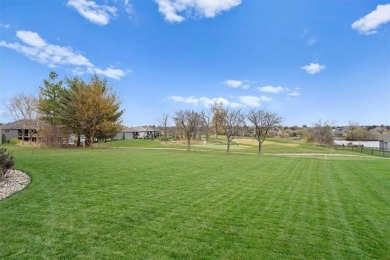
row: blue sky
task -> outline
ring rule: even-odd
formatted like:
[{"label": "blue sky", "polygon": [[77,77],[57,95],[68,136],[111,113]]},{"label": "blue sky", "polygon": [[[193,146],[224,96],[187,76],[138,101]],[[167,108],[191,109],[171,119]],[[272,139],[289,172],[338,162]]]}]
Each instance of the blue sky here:
[{"label": "blue sky", "polygon": [[6,114],[5,103],[9,98],[18,94],[38,94],[38,88],[54,69],[61,78],[79,76],[87,80],[95,73],[106,78],[119,97],[125,110],[123,123],[128,126],[156,124],[165,112],[171,115],[178,109],[201,109],[210,105],[215,100],[223,102],[228,106],[246,109],[258,107],[280,114],[285,125],[311,125],[319,119],[331,121],[338,125],[345,125],[352,121],[367,125],[390,124],[390,1],[349,1],[237,0],[71,0],[36,1],[32,0],[0,0],[0,122],[13,121]]}]

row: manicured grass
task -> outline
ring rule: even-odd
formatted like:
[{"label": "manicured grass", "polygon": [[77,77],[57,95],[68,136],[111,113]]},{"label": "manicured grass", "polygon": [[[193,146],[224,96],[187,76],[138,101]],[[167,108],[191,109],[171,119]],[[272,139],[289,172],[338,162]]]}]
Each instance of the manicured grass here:
[{"label": "manicured grass", "polygon": [[[329,154],[338,153],[343,153],[356,154],[351,151],[335,150],[332,148],[320,146],[302,141],[298,141],[275,139],[268,138],[264,143],[262,147],[262,153],[268,154],[277,153],[325,153]],[[142,148],[140,149],[149,148],[172,148],[185,150],[187,145],[185,140],[161,142],[157,139],[153,140],[124,140],[95,144],[96,147],[107,148]],[[241,138],[233,140],[230,148],[231,152],[246,153],[257,153],[258,151],[257,141],[253,138]],[[203,141],[193,141],[191,148],[193,150],[208,150],[225,152],[227,147],[226,142],[226,138],[220,136],[217,143],[214,138],[210,137],[210,141],[208,144],[204,145]]]},{"label": "manicured grass", "polygon": [[32,182],[28,188],[0,202],[0,258],[29,259],[40,258],[108,258],[145,259],[196,258],[219,259],[310,258],[345,259],[388,258],[390,250],[390,160],[379,158],[309,158],[243,154],[229,154],[218,152],[194,152],[159,150],[123,149],[47,149],[9,147],[16,158],[16,168],[23,170],[32,176]]}]

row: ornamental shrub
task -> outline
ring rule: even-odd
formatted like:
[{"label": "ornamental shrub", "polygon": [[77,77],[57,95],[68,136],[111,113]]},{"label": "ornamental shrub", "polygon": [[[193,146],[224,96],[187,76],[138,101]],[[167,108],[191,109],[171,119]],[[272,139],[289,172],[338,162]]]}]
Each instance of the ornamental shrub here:
[{"label": "ornamental shrub", "polygon": [[0,148],[0,179],[4,179],[7,172],[9,170],[14,166],[14,159],[12,155],[4,148]]},{"label": "ornamental shrub", "polygon": [[9,141],[10,144],[17,145],[21,142],[20,141],[18,138],[11,138]]}]

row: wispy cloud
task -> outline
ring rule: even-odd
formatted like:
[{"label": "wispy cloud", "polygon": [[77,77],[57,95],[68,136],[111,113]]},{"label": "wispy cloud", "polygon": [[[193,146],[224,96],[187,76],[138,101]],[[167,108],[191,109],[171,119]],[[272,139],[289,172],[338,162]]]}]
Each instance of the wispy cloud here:
[{"label": "wispy cloud", "polygon": [[124,4],[126,13],[130,16],[131,15],[132,15],[134,11],[133,12],[133,7],[131,3],[130,4],[129,0],[124,0]]},{"label": "wispy cloud", "polygon": [[267,86],[259,87],[256,89],[261,92],[265,92],[277,94],[286,91],[286,89],[280,86],[269,86],[271,85]]},{"label": "wispy cloud", "polygon": [[185,98],[180,96],[172,96],[168,98],[174,101],[190,104],[196,105],[198,104],[200,100],[198,98],[190,97]]},{"label": "wispy cloud", "polygon": [[378,5],[375,10],[363,17],[356,21],[352,24],[352,29],[356,30],[360,33],[366,35],[374,34],[378,32],[375,30],[381,25],[390,22],[390,4],[386,4],[382,5]]},{"label": "wispy cloud", "polygon": [[306,39],[306,46],[311,46],[317,43],[318,42],[316,38],[312,37],[308,39]]},{"label": "wispy cloud", "polygon": [[264,102],[268,102],[273,101],[273,99],[269,97],[265,96],[240,96],[239,99],[240,102],[244,105],[252,107],[256,107],[261,106],[261,103]]},{"label": "wispy cloud", "polygon": [[294,90],[286,95],[288,95],[288,96],[292,97],[296,97],[301,95],[301,94],[298,90]]},{"label": "wispy cloud", "polygon": [[226,99],[221,97],[217,98],[212,98],[202,97],[198,99],[203,103],[203,105],[207,107],[210,106],[214,105],[214,103],[222,103],[222,104],[227,106],[227,105],[231,104],[229,100]]},{"label": "wispy cloud", "polygon": [[256,96],[240,96],[239,99],[239,101],[245,105],[253,107],[257,107],[261,105],[261,98]]},{"label": "wispy cloud", "polygon": [[88,72],[93,73],[95,73],[101,75],[103,75],[107,77],[119,80],[121,78],[126,75],[126,72],[131,72],[130,70],[122,71],[124,70],[114,68],[110,66],[111,67],[109,67],[105,69],[93,68]]},{"label": "wispy cloud", "polygon": [[[261,92],[263,92],[275,94],[285,93],[287,96],[292,97],[296,97],[301,95],[300,90],[300,88],[296,88],[293,90],[290,89],[290,88],[278,86],[265,86],[261,87],[258,87],[257,90]],[[267,101],[273,101],[273,99],[267,96],[260,96],[260,100],[264,102]]]},{"label": "wispy cloud", "polygon": [[224,81],[224,84],[232,88],[239,88],[246,89],[250,88],[250,84],[249,86],[248,81],[244,80],[234,80],[231,79]]},{"label": "wispy cloud", "polygon": [[9,29],[11,26],[12,25],[0,23],[0,28],[4,28]]},{"label": "wispy cloud", "polygon": [[327,68],[325,67],[327,66],[316,63],[310,63],[310,64],[303,66],[300,68],[306,71],[306,73],[313,75],[318,73]]},{"label": "wispy cloud", "polygon": [[207,107],[211,106],[215,103],[221,103],[226,106],[230,104],[230,102],[226,99],[221,97],[217,98],[213,98],[201,97],[200,98],[192,97],[173,96],[169,96],[168,99],[177,102],[189,104],[193,105],[197,105],[202,104],[202,105]]},{"label": "wispy cloud", "polygon": [[173,23],[178,22],[178,23],[183,21],[187,18],[192,16],[201,17],[205,17],[210,18],[214,17],[223,11],[226,11],[237,6],[241,4],[241,0],[215,0],[211,1],[203,0],[155,0],[159,8],[159,12],[163,14],[165,19],[169,22]]},{"label": "wispy cloud", "polygon": [[274,101],[273,100],[273,99],[267,96],[260,96],[261,101],[268,102]]},{"label": "wispy cloud", "polygon": [[117,15],[116,14],[117,10],[114,6],[100,5],[96,4],[96,2],[91,0],[68,0],[67,5],[68,6],[76,9],[78,13],[91,22],[100,25],[107,25],[112,17]]},{"label": "wispy cloud", "polygon": [[302,31],[300,38],[301,39],[305,41],[305,45],[309,47],[314,45],[318,43],[318,39],[312,35],[311,31],[307,28]]},{"label": "wispy cloud", "polygon": [[47,45],[47,44],[36,32],[26,31],[17,31],[16,36],[22,41],[28,45],[32,46],[33,47],[41,48]]},{"label": "wispy cloud", "polygon": [[44,64],[50,67],[55,67],[59,65],[74,66],[72,71],[77,74],[94,73],[106,76],[118,80],[126,74],[126,72],[120,69],[116,69],[111,66],[105,69],[100,69],[90,62],[88,58],[69,47],[60,46],[47,43],[44,39],[40,37],[38,33],[29,31],[17,31],[16,36],[22,43],[17,42],[9,43],[4,41],[0,41],[0,46],[15,50],[16,51],[23,54],[29,58],[42,64]]},{"label": "wispy cloud", "polygon": [[261,106],[261,102],[269,102],[274,100],[270,97],[264,96],[241,96],[233,98],[239,102],[233,102],[221,97],[215,98],[201,97],[197,97],[189,96],[191,97],[174,96],[170,96],[166,99],[181,103],[183,103],[195,106],[202,105],[206,107],[210,107],[216,103],[221,103],[225,106],[236,107],[248,106],[252,107],[256,107]]}]

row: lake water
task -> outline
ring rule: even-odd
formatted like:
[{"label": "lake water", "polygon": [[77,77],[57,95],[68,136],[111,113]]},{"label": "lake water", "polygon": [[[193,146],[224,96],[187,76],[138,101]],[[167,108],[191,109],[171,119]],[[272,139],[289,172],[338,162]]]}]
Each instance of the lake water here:
[{"label": "lake water", "polygon": [[346,147],[349,143],[352,143],[354,145],[363,145],[365,147],[375,148],[379,148],[379,141],[352,141],[340,140],[336,140],[333,142],[337,145],[343,145],[343,143]]}]

